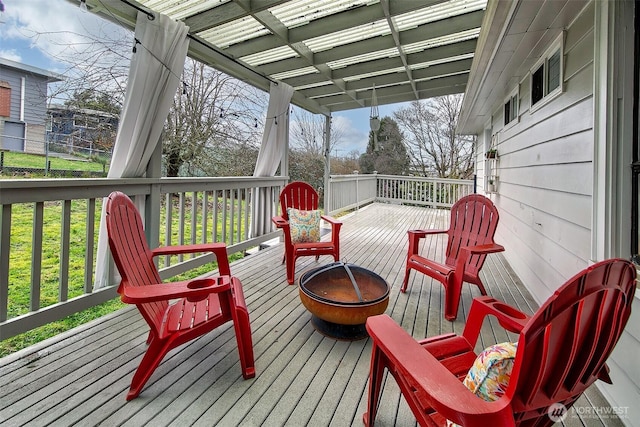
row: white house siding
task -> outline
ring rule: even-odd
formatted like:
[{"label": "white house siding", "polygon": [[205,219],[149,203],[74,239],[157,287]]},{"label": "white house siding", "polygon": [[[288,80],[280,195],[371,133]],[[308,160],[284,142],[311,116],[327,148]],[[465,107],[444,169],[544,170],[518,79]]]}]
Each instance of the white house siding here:
[{"label": "white house siding", "polygon": [[636,295],[629,322],[607,363],[610,369],[610,375],[613,381],[613,385],[600,382],[595,383],[613,407],[617,408],[622,412],[621,417],[626,425],[636,427],[640,426],[640,362],[638,358],[640,351],[640,343],[638,337],[640,337],[640,299]]},{"label": "white house siding", "polygon": [[[520,104],[518,121],[505,127],[501,106],[492,116],[491,132],[497,140],[499,185],[497,194],[487,194],[499,208],[500,220],[496,240],[506,246],[505,257],[539,303],[544,302],[555,289],[576,273],[590,264],[592,251],[592,226],[594,171],[594,89],[595,10],[600,4],[591,2],[566,30],[564,40],[563,93],[540,108],[531,112],[529,95],[530,85],[529,76],[512,78],[511,81],[520,81],[519,90]],[[636,295],[632,317],[609,362],[614,386],[599,382],[598,386],[627,426],[640,426],[640,363],[637,357],[640,352],[640,295]],[[484,158],[488,141],[486,134],[479,134],[477,172],[483,185],[486,165]],[[535,47],[542,52],[552,44],[553,37],[544,33],[541,44]],[[504,87],[505,100],[515,87]]]},{"label": "white house siding", "polygon": [[[593,8],[589,7],[566,33],[564,51],[565,71],[563,93],[552,101],[532,112],[529,97],[530,84],[528,75],[520,83],[520,104],[518,122],[505,128],[501,108],[493,115],[492,132],[497,135],[499,158],[498,166],[499,194],[491,196],[501,212],[497,239],[508,243],[507,258],[539,303],[545,301],[558,286],[589,263],[591,238],[591,211],[593,140],[593,51],[585,53],[584,45],[593,45]],[[505,88],[505,98],[513,88]]]}]

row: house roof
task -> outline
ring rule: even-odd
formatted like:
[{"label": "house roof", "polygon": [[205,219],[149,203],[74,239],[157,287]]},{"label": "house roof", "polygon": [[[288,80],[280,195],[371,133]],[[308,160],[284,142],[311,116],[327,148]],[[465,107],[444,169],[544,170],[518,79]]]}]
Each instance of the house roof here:
[{"label": "house roof", "polygon": [[[458,125],[458,132],[462,134],[479,134],[494,114],[502,114],[500,110],[509,95],[530,73],[531,69],[554,40],[563,33],[590,2],[586,0],[557,0],[545,2],[533,2],[526,0],[518,0],[507,3],[501,0],[489,0],[487,5],[481,32],[465,95]],[[521,98],[529,94],[520,93]]]},{"label": "house roof", "polygon": [[370,107],[374,85],[378,105],[405,102],[465,91],[487,0],[263,0],[257,1],[235,0],[115,0],[107,2],[100,0],[86,0],[87,9],[133,30],[138,10],[152,10],[182,21],[189,27],[190,56],[261,89],[268,90],[271,82],[285,82],[296,89],[291,102],[314,113],[329,114],[333,111]]},{"label": "house roof", "polygon": [[66,78],[62,75],[43,69],[33,66],[14,61],[4,58],[0,58],[0,66],[8,68],[12,68],[27,73],[40,76],[44,78],[48,83],[62,81]]}]

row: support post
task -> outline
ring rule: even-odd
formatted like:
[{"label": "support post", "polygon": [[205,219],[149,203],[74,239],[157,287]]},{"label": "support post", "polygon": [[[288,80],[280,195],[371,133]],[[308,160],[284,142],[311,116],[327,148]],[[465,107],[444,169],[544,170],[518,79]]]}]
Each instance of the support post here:
[{"label": "support post", "polygon": [[325,162],[324,167],[324,211],[326,215],[331,211],[330,200],[330,149],[331,119],[331,115],[325,117],[324,148],[324,158]]}]

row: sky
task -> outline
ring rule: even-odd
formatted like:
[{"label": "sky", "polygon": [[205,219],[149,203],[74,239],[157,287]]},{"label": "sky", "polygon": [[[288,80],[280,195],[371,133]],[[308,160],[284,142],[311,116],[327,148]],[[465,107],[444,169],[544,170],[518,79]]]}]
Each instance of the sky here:
[{"label": "sky", "polygon": [[[79,50],[86,39],[85,35],[89,33],[101,38],[118,39],[113,34],[125,31],[120,27],[81,9],[68,0],[0,0],[4,7],[4,12],[0,12],[0,57],[61,74],[65,74],[65,65],[55,59],[65,49],[75,45]],[[334,113],[332,123],[342,129],[342,139],[332,152],[333,156],[344,157],[354,151],[362,154],[366,149],[368,139],[370,108],[360,109]],[[391,116],[394,111],[404,106],[404,104],[379,106],[379,117]]]}]

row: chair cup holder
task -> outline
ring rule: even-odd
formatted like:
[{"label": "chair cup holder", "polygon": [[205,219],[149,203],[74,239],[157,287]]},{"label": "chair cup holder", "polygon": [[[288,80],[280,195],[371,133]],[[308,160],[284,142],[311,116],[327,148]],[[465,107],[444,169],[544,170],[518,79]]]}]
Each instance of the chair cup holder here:
[{"label": "chair cup holder", "polygon": [[[206,288],[212,286],[216,284],[216,280],[211,278],[205,278],[199,279],[192,280],[187,283],[187,288],[192,289],[201,289]],[[205,299],[209,296],[207,294],[200,296],[195,296],[187,297],[188,302],[197,302]]]},{"label": "chair cup holder", "polygon": [[496,310],[501,312],[506,315],[516,319],[525,319],[526,315],[518,310],[504,303],[500,302],[495,302],[497,303],[492,304],[493,306]]}]

